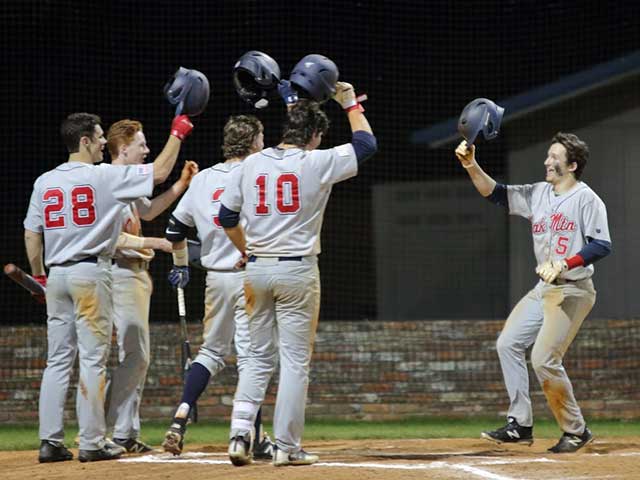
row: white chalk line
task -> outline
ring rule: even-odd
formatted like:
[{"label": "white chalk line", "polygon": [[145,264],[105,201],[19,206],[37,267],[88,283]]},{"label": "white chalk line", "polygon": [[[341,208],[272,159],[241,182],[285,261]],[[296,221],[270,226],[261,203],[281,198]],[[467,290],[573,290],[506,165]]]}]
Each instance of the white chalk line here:
[{"label": "white chalk line", "polygon": [[[469,465],[461,464],[453,464],[438,461],[427,464],[392,464],[368,463],[319,462],[311,466],[314,467],[345,468],[361,468],[376,469],[399,470],[443,470],[447,469],[454,470],[459,470],[469,473],[487,480],[516,480],[511,477],[497,474]],[[139,457],[133,457],[117,460],[121,462],[132,463],[183,463],[213,465],[232,465],[228,460],[218,460],[203,458],[202,457],[210,454],[193,454],[187,456],[187,454],[178,457],[166,455],[147,455]]]}]

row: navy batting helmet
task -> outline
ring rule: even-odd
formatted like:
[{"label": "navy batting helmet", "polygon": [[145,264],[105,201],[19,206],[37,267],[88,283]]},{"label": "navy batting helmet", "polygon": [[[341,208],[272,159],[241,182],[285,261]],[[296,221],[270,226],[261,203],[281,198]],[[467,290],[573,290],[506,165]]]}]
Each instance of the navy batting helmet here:
[{"label": "navy batting helmet", "polygon": [[290,81],[301,96],[310,98],[321,103],[328,100],[336,93],[336,86],[339,76],[339,72],[337,67],[333,61],[323,55],[315,54],[310,54],[301,59],[295,66],[292,71],[290,77]]},{"label": "navy batting helmet", "polygon": [[458,123],[458,130],[465,139],[469,145],[473,144],[481,130],[485,139],[488,140],[494,139],[498,135],[504,111],[504,108],[497,105],[491,100],[484,98],[477,98],[465,106],[460,116]]},{"label": "navy batting helmet", "polygon": [[209,82],[206,76],[197,70],[192,70],[180,67],[176,72],[171,80],[165,85],[164,90],[165,95],[170,104],[176,106],[175,115],[183,114],[193,116],[201,114],[205,109],[209,100],[210,92]]},{"label": "navy batting helmet", "polygon": [[239,96],[244,100],[252,105],[256,108],[265,108],[268,104],[267,94],[276,88],[281,77],[280,68],[277,62],[271,56],[259,51],[249,51],[242,55],[233,68],[233,82]]}]

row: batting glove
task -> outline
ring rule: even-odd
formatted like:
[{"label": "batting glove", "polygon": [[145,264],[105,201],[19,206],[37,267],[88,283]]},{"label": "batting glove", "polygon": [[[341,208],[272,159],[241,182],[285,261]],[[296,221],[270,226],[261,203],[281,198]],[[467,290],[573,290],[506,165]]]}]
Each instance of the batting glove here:
[{"label": "batting glove", "polygon": [[[33,276],[34,280],[36,281],[45,288],[46,288],[47,284],[47,276],[45,275],[36,275],[38,276]],[[46,302],[46,297],[43,295],[36,294],[32,293],[33,298],[39,303],[41,304],[45,304]]]},{"label": "batting glove", "polygon": [[348,112],[355,109],[360,109],[360,106],[356,98],[355,91],[352,85],[346,82],[337,82],[336,87],[336,92],[333,97],[334,100],[339,103],[344,110]]},{"label": "batting glove", "polygon": [[284,80],[284,79],[279,82],[277,87],[279,95],[281,96],[287,106],[294,105],[298,100],[298,95],[294,88],[289,80]]},{"label": "batting glove", "polygon": [[184,141],[191,132],[194,126],[187,115],[181,115],[175,117],[172,122],[171,131],[171,135],[176,137],[182,141]]},{"label": "batting glove", "polygon": [[168,276],[168,280],[171,285],[175,288],[185,288],[188,283],[190,279],[189,266],[176,266],[174,265]]},{"label": "batting glove", "polygon": [[541,264],[536,267],[536,272],[544,282],[551,284],[558,278],[560,274],[568,270],[568,266],[565,260],[561,260],[559,261],[547,261]]}]

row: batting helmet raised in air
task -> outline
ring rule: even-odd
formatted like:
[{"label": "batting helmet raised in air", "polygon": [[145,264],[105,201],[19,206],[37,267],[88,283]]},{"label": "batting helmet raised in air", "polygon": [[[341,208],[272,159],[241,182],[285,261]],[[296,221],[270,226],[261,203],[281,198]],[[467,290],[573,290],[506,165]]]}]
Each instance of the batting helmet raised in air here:
[{"label": "batting helmet raised in air", "polygon": [[268,106],[268,93],[276,88],[281,77],[280,67],[274,59],[265,53],[258,51],[249,51],[242,55],[233,68],[233,82],[238,95],[244,100],[259,109]]},{"label": "batting helmet raised in air", "polygon": [[458,131],[466,140],[468,145],[473,144],[481,130],[485,139],[488,140],[494,139],[498,135],[504,111],[504,108],[497,105],[491,100],[484,98],[477,98],[465,106],[460,116],[458,123]]},{"label": "batting helmet raised in air", "polygon": [[205,109],[209,101],[210,91],[209,83],[207,77],[199,71],[180,67],[176,72],[171,80],[165,85],[164,90],[165,95],[170,104],[176,106],[175,116],[182,114],[193,116],[201,114]]},{"label": "batting helmet raised in air", "polygon": [[315,54],[310,54],[301,59],[295,66],[292,71],[290,76],[290,80],[296,90],[301,97],[307,97],[319,102],[323,102],[328,100],[336,93],[336,86],[339,76],[339,72],[337,67],[333,61],[323,55]]}]

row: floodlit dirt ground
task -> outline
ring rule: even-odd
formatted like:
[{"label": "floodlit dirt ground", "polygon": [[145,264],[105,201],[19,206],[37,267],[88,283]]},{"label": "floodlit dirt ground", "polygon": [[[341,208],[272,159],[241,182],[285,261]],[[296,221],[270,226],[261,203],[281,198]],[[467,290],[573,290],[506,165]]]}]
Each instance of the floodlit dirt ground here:
[{"label": "floodlit dirt ground", "polygon": [[532,447],[514,445],[506,447],[475,439],[404,440],[398,441],[380,440],[307,442],[305,449],[320,455],[320,462],[312,466],[275,468],[269,462],[257,462],[245,467],[234,467],[228,462],[225,444],[187,445],[182,456],[176,457],[158,451],[148,455],[127,455],[120,460],[82,464],[76,460],[53,464],[38,464],[36,451],[0,452],[0,469],[4,480],[18,479],[41,480],[67,479],[72,480],[98,479],[121,480],[152,479],[169,479],[173,480],[231,478],[235,480],[254,479],[266,480],[299,479],[365,480],[458,479],[519,480],[640,479],[640,437],[617,437],[613,438],[598,438],[582,451],[574,454],[556,455],[548,453],[546,449],[556,443],[551,439],[537,440]]}]

